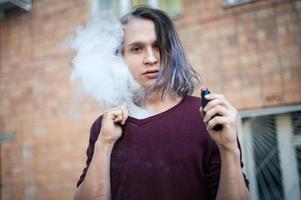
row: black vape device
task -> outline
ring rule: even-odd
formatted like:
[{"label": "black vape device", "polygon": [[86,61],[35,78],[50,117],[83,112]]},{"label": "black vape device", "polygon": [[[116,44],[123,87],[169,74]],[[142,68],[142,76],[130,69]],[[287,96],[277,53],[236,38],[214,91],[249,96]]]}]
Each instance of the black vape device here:
[{"label": "black vape device", "polygon": [[[201,87],[201,104],[203,109],[207,104],[209,102],[206,98],[205,100],[205,95],[210,94],[210,92],[207,87],[203,87],[202,89]],[[217,124],[217,125],[213,127],[214,132],[215,131],[219,131],[222,130],[223,126],[221,124]],[[203,112],[205,116],[205,112],[203,110]]]}]

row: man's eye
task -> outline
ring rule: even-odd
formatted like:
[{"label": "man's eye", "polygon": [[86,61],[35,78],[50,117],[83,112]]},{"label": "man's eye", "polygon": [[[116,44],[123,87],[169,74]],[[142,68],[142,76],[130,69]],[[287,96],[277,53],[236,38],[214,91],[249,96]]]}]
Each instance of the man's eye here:
[{"label": "man's eye", "polygon": [[131,51],[134,52],[140,52],[141,50],[141,48],[139,47],[135,47],[131,48]]}]

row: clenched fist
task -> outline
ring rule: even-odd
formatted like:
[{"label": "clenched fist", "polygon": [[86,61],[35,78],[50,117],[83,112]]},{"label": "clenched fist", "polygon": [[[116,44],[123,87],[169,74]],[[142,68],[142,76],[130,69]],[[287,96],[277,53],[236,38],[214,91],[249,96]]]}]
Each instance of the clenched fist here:
[{"label": "clenched fist", "polygon": [[122,127],[125,123],[129,115],[129,113],[126,107],[122,106],[121,107],[115,108],[109,111],[106,111],[103,115],[101,128],[100,135],[100,140],[105,143],[114,143],[121,137],[122,133]]}]

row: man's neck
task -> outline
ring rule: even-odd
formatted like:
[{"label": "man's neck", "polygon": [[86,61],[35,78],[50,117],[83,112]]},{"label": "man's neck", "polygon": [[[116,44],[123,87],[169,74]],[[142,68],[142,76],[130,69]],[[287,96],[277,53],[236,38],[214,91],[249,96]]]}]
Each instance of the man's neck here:
[{"label": "man's neck", "polygon": [[145,101],[143,107],[144,107],[156,114],[159,113],[163,112],[178,104],[182,99],[182,97],[175,96],[170,94],[168,94],[162,99],[157,93],[153,93],[149,95],[149,96]]}]

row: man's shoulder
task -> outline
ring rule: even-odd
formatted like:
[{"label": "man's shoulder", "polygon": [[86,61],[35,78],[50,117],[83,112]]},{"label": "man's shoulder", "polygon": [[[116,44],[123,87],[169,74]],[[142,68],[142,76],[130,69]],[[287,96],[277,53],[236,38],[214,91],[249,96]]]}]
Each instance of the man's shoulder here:
[{"label": "man's shoulder", "polygon": [[185,98],[185,102],[189,105],[194,106],[200,106],[201,98],[196,96],[187,95]]},{"label": "man's shoulder", "polygon": [[197,96],[188,95],[186,96],[187,100],[196,102],[200,102],[201,98]]},{"label": "man's shoulder", "polygon": [[178,108],[177,110],[183,113],[184,112],[194,113],[195,112],[197,113],[201,105],[201,99],[198,97],[189,95],[185,95],[187,96],[184,96],[182,102],[181,101],[180,106],[176,107]]}]

